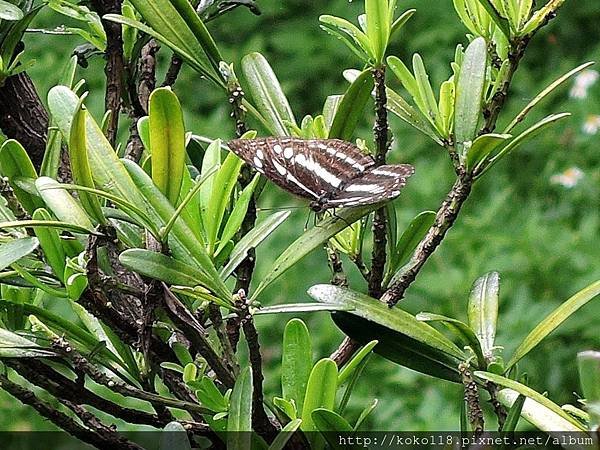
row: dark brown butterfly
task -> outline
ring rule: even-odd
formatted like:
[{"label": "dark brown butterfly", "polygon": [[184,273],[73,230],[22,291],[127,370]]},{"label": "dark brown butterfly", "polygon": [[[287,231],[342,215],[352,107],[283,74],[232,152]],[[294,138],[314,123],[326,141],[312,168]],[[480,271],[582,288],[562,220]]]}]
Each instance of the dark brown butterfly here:
[{"label": "dark brown butterfly", "polygon": [[228,143],[229,148],[246,162],[279,186],[297,195],[311,200],[310,208],[318,212],[328,208],[351,207],[377,203],[397,197],[408,179],[414,172],[414,168],[407,164],[375,166],[374,158],[362,153],[360,149],[351,143],[336,139],[303,139],[280,138],[236,139]]}]

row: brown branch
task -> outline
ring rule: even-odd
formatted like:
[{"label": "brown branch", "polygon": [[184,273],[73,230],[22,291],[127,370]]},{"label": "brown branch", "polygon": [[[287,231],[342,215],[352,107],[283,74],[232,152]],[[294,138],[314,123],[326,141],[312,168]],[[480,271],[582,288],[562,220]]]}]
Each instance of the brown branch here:
[{"label": "brown branch", "polygon": [[507,412],[505,408],[498,399],[497,395],[499,390],[498,385],[489,381],[487,381],[484,385],[490,396],[489,402],[492,406],[497,417],[498,421],[498,431],[502,431],[507,418]]},{"label": "brown branch", "polygon": [[93,430],[88,429],[66,414],[58,410],[46,402],[41,400],[31,391],[10,380],[7,375],[0,373],[0,387],[24,404],[31,406],[41,415],[49,420],[54,424],[80,440],[101,449],[134,450],[140,450],[141,448],[120,436],[116,433],[108,434],[101,434]]},{"label": "brown branch", "polygon": [[120,24],[110,21],[104,19],[103,16],[107,14],[121,14],[122,0],[92,0],[92,6],[102,18],[102,23],[106,33],[107,39],[107,46],[105,54],[106,60],[105,72],[107,81],[105,99],[105,111],[112,111],[107,131],[107,137],[111,145],[115,146],[118,129],[120,110],[121,112],[121,99],[123,91],[124,63],[122,29]]},{"label": "brown branch", "polygon": [[270,442],[277,435],[277,430],[270,420],[265,411],[264,406],[263,386],[264,378],[262,368],[262,359],[258,335],[245,295],[244,290],[238,292],[242,302],[242,309],[239,314],[241,318],[242,327],[247,342],[252,373],[253,385],[253,391],[252,400],[253,404],[252,411],[252,415],[253,429]]},{"label": "brown branch", "polygon": [[183,65],[183,61],[177,54],[173,54],[164,80],[161,86],[163,87],[170,86],[174,85]]},{"label": "brown branch", "polygon": [[[387,103],[387,98],[385,82],[385,67],[381,67],[373,69],[373,75],[375,90],[375,109],[376,119],[373,129],[376,147],[375,152],[375,161],[377,166],[385,164],[386,156],[389,146],[389,128],[386,105]],[[387,220],[385,208],[381,207],[375,213],[373,221],[373,243],[372,260],[368,290],[370,296],[374,298],[380,298],[382,294],[382,285],[386,261],[387,232],[386,225]]]},{"label": "brown branch", "polygon": [[329,244],[325,244],[325,249],[327,256],[328,260],[328,264],[332,273],[331,285],[346,287],[348,286],[348,280],[343,268],[342,260],[341,260],[339,252],[335,249]]},{"label": "brown branch", "polygon": [[37,170],[41,167],[46,148],[47,132],[49,121],[47,113],[31,79],[26,73],[22,72],[14,76],[8,77],[0,88],[0,128],[8,138],[14,139],[20,142],[26,150]]},{"label": "brown branch", "polygon": [[190,341],[193,349],[199,353],[207,362],[218,378],[227,388],[232,388],[235,383],[235,379],[233,373],[233,368],[226,365],[227,363],[215,351],[207,337],[208,335],[207,331],[173,293],[169,289],[163,282],[163,293],[165,309],[169,317],[175,324],[178,328],[182,330]]},{"label": "brown branch", "polygon": [[483,433],[484,429],[484,419],[483,412],[480,405],[479,398],[478,387],[473,378],[469,365],[466,363],[461,363],[459,366],[459,370],[461,374],[462,381],[464,392],[464,398],[467,408],[467,416],[473,431],[476,437]]},{"label": "brown branch", "polygon": [[156,415],[124,407],[103,398],[85,388],[82,384],[76,383],[59,373],[40,361],[31,359],[27,360],[18,360],[4,360],[5,364],[13,369],[30,382],[44,389],[55,397],[80,404],[86,404],[131,423],[143,424],[161,428],[172,420],[162,420]]}]

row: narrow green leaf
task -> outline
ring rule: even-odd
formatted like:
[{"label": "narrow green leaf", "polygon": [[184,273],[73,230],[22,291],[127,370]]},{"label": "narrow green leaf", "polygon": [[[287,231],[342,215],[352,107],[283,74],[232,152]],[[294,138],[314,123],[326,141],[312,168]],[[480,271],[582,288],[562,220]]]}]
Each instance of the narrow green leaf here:
[{"label": "narrow green leaf", "polygon": [[472,330],[474,330],[480,343],[484,353],[487,357],[491,356],[495,341],[498,313],[499,293],[499,274],[496,272],[490,272],[476,280],[472,287],[469,298],[468,307],[468,322]]},{"label": "narrow green leaf", "polygon": [[547,336],[579,309],[600,294],[600,281],[596,281],[575,294],[559,306],[538,324],[521,343],[506,366],[506,372],[515,364],[534,348]]},{"label": "narrow green leaf", "polygon": [[0,245],[0,270],[3,270],[19,260],[35,251],[39,245],[38,239],[33,237],[25,237],[27,238],[15,239]]},{"label": "narrow green leaf", "polygon": [[374,400],[363,409],[354,426],[354,428],[353,426],[354,431],[359,431],[358,430],[364,421],[371,413],[377,406],[379,402],[378,399],[372,399]]},{"label": "narrow green leaf", "polygon": [[[66,263],[66,254],[64,250],[60,235],[56,229],[40,227],[34,228],[34,232],[39,241],[40,247],[42,248],[44,256],[57,278],[64,283],[64,275]],[[34,212],[32,216],[33,220],[48,221],[52,220],[51,216],[45,209],[41,208]]]},{"label": "narrow green leaf", "polygon": [[260,175],[256,174],[252,181],[244,188],[238,198],[223,230],[220,237],[220,242],[216,252],[218,255],[224,249],[227,244],[235,235],[239,230],[243,222],[255,189],[260,179]]},{"label": "narrow green leaf", "polygon": [[43,207],[43,203],[39,197],[31,194],[19,187],[14,181],[20,178],[25,178],[36,179],[38,175],[26,151],[20,143],[15,140],[9,139],[4,142],[0,148],[0,171],[2,175],[8,178],[17,198],[24,208],[31,214],[36,208]]},{"label": "narrow green leaf", "polygon": [[459,154],[463,154],[466,145],[473,141],[476,135],[478,126],[482,111],[482,105],[487,64],[487,45],[484,38],[480,37],[472,41],[466,49],[456,89],[455,116],[455,141]]},{"label": "narrow green leaf", "polygon": [[510,400],[507,405],[511,407],[519,394],[527,397],[523,409],[522,414],[528,421],[533,418],[539,413],[543,413],[544,411],[535,411],[534,406],[540,406],[552,413],[554,424],[560,428],[546,428],[544,425],[546,417],[540,417],[542,420],[534,424],[543,430],[550,431],[584,431],[582,425],[575,419],[568,414],[558,405],[550,400],[545,396],[539,393],[527,386],[516,381],[489,372],[475,371],[474,375],[479,378],[490,381],[498,385],[506,387],[509,391],[503,389],[499,394],[500,401]]},{"label": "narrow green leaf", "polygon": [[331,95],[327,97],[323,107],[323,115],[327,129],[331,129],[337,110],[344,96],[342,95]]},{"label": "narrow green leaf", "polygon": [[529,34],[535,31],[540,27],[544,25],[550,17],[552,17],[564,2],[566,0],[548,0],[547,3],[534,13],[528,21],[523,26],[519,32],[519,36],[524,36]]},{"label": "narrow green leaf", "polygon": [[477,0],[486,11],[489,15],[492,20],[496,25],[509,40],[511,37],[509,22],[507,19],[501,16],[491,0]]},{"label": "narrow green leaf", "polygon": [[25,358],[48,357],[55,356],[55,352],[50,349],[45,349],[34,342],[8,330],[0,328],[0,357],[5,358]]},{"label": "narrow green leaf", "polygon": [[324,358],[316,363],[311,372],[308,382],[304,404],[302,411],[302,421],[301,429],[304,431],[317,431],[317,427],[313,421],[312,415],[313,411],[319,408],[333,409],[335,401],[335,395],[337,387],[337,380],[338,374],[337,367],[334,361],[328,358]]},{"label": "narrow green leaf", "polygon": [[347,448],[346,445],[340,445],[340,439],[337,433],[351,433],[354,431],[352,426],[341,416],[337,413],[329,409],[323,408],[317,408],[312,413],[311,417],[316,427],[327,441],[332,449],[343,449]]},{"label": "narrow green leaf", "polygon": [[254,315],[280,314],[285,313],[294,314],[306,312],[335,311],[348,311],[353,308],[343,305],[336,305],[332,304],[326,305],[318,303],[291,303],[289,304],[284,304],[272,306],[262,307],[258,309],[254,312]]},{"label": "narrow green leaf", "polygon": [[373,88],[373,79],[371,71],[368,69],[360,73],[348,88],[337,108],[334,118],[329,131],[329,138],[337,138],[345,140],[350,140],[358,123],[362,119],[364,109],[371,96]]},{"label": "narrow green leaf", "polygon": [[303,321],[299,319],[292,319],[287,324],[284,331],[282,355],[282,367],[281,372],[282,394],[284,399],[290,400],[294,401],[298,411],[302,411],[309,377],[313,366],[312,357],[312,347],[309,332]]},{"label": "narrow green leaf", "polygon": [[338,324],[342,323],[344,331],[353,330],[351,336],[364,343],[377,339],[380,343],[375,347],[375,351],[395,361],[424,373],[434,373],[442,378],[459,381],[457,366],[465,357],[464,353],[448,339],[432,327],[418,320],[413,316],[399,308],[391,309],[386,305],[365,295],[331,285],[315,285],[308,290],[309,295],[320,302],[326,303],[343,304],[354,308],[349,313],[335,313],[333,317]]},{"label": "narrow green leaf", "polygon": [[215,176],[212,188],[212,192],[205,215],[203,217],[205,227],[207,235],[209,254],[213,254],[217,246],[218,235],[223,221],[226,208],[230,202],[231,196],[235,187],[243,161],[234,153],[230,152]]},{"label": "narrow green leaf", "polygon": [[222,280],[226,280],[246,257],[251,249],[255,248],[263,241],[280,225],[288,218],[291,213],[290,211],[280,211],[270,216],[259,223],[236,244],[229,257],[229,261],[220,272],[220,276]]},{"label": "narrow green leaf", "polygon": [[466,324],[459,320],[445,316],[431,313],[422,312],[416,315],[417,320],[425,322],[442,322],[448,329],[452,331],[463,344],[470,347],[477,358],[477,363],[479,367],[484,369],[487,368],[487,363],[478,337],[473,330]]},{"label": "narrow green leaf", "polygon": [[[327,15],[323,15],[319,17],[323,30],[330,32],[336,30],[340,30],[333,35],[338,37],[342,36],[342,39],[346,44],[359,58],[364,59],[375,58],[375,57],[371,43],[366,34],[353,24],[346,20],[338,17]],[[351,41],[349,41],[343,38],[344,34],[350,37]]]},{"label": "narrow green leaf", "polygon": [[515,137],[504,147],[481,169],[480,168],[477,176],[479,177],[489,170],[494,165],[528,139],[532,138],[547,127],[558,121],[570,116],[570,113],[561,113],[559,114],[553,114],[546,117],[527,129],[517,136]]},{"label": "narrow green leaf", "polygon": [[390,21],[387,0],[365,0],[366,23],[367,27],[366,32],[372,48],[375,64],[379,65],[383,63],[388,43],[390,32]]},{"label": "narrow green leaf", "polygon": [[580,352],[577,356],[580,381],[584,398],[586,399],[586,408],[589,414],[589,428],[596,431],[600,425],[600,352],[594,351]]},{"label": "narrow green leaf", "polygon": [[524,119],[531,110],[545,98],[573,76],[594,64],[594,62],[587,62],[571,70],[554,81],[545,88],[528,103],[511,122],[505,129],[503,133],[508,133],[517,125],[524,120]]},{"label": "narrow green leaf", "polygon": [[[409,9],[400,15],[392,24],[390,31],[390,40],[396,34],[415,13],[417,9]],[[390,14],[390,19],[394,18],[393,17],[393,13]]]},{"label": "narrow green leaf", "polygon": [[501,144],[513,136],[509,134],[496,134],[493,133],[489,134],[485,134],[477,137],[470,148],[467,151],[467,158],[466,162],[467,168],[471,170],[476,168],[480,164],[490,157],[494,150],[498,148]]},{"label": "narrow green leaf", "polygon": [[249,90],[260,113],[264,115],[268,122],[270,131],[279,136],[289,135],[285,122],[296,125],[296,122],[286,97],[275,74],[266,59],[259,53],[251,53],[242,58],[242,70],[248,83]]},{"label": "narrow green leaf", "polygon": [[417,82],[415,77],[401,59],[395,56],[391,56],[387,58],[387,62],[390,68],[395,75],[414,100],[416,105],[421,109],[425,109],[425,103],[422,101]]},{"label": "narrow green leaf", "polygon": [[449,138],[452,131],[452,127],[455,102],[455,88],[454,81],[444,81],[440,87],[440,93],[438,105],[438,109],[440,114],[440,120],[441,130],[443,133],[444,137]]},{"label": "narrow green leaf", "polygon": [[390,276],[393,283],[400,274],[399,269],[407,262],[419,243],[424,237],[435,221],[436,214],[432,211],[425,211],[414,217],[395,245],[394,253],[391,255],[390,264],[386,278],[386,285],[389,284]]},{"label": "narrow green leaf", "polygon": [[338,386],[342,385],[355,371],[365,359],[369,355],[373,349],[378,343],[378,340],[373,340],[362,347],[342,369],[339,374],[338,379]]},{"label": "narrow green leaf", "polygon": [[227,449],[234,450],[246,450],[251,448],[251,434],[248,432],[252,431],[252,398],[253,384],[252,375],[249,367],[245,367],[241,372],[234,386],[230,401],[230,406],[227,423]]},{"label": "narrow green leaf", "polygon": [[325,219],[299,237],[277,258],[252,295],[251,299],[256,299],[263,290],[299,261],[313,250],[334,236],[342,230],[365,215],[375,210],[380,205],[369,205],[364,207],[341,209],[336,215]]},{"label": "narrow green leaf", "polygon": [[5,222],[0,222],[0,230],[4,229],[19,228],[29,228],[44,227],[60,229],[81,234],[94,234],[94,231],[90,228],[80,226],[66,222],[57,221],[35,220],[19,220],[21,221]]},{"label": "narrow green leaf", "polygon": [[219,286],[205,272],[185,263],[163,254],[143,249],[128,249],[120,254],[119,259],[122,264],[132,270],[148,277],[162,281],[170,285],[176,285],[192,287],[201,285],[216,293],[220,290]]},{"label": "narrow green leaf", "polygon": [[413,68],[419,96],[425,108],[426,109],[422,109],[423,114],[435,125],[438,131],[442,131],[440,124],[440,117],[437,102],[426,70],[422,58],[417,52],[413,57]]},{"label": "narrow green leaf", "polygon": [[179,198],[182,182],[183,172],[185,168],[186,151],[185,146],[185,130],[181,106],[177,97],[169,88],[158,88],[150,95],[149,106],[149,140],[152,156],[152,178],[154,182],[164,195],[168,198],[172,205],[176,206]]},{"label": "narrow green leaf", "polygon": [[[79,185],[91,188],[95,188],[89,163],[88,157],[86,128],[85,124],[87,113],[83,106],[84,95],[81,99],[75,111],[72,123],[68,147],[70,164],[74,182]],[[84,209],[98,224],[106,224],[106,219],[103,214],[101,205],[97,197],[86,192],[81,192],[79,196],[82,205]]]},{"label": "narrow green leaf", "polygon": [[280,432],[270,445],[268,450],[283,450],[287,443],[294,433],[300,426],[303,420],[300,419],[294,419],[284,426]]},{"label": "narrow green leaf", "polygon": [[526,399],[526,397],[522,395],[518,395],[518,397],[513,401],[504,424],[503,424],[501,432],[511,433],[515,431],[522,413],[522,409]]},{"label": "narrow green leaf", "polygon": [[80,226],[89,230],[94,227],[88,216],[77,201],[64,189],[61,189],[58,182],[47,177],[41,177],[36,180],[35,184],[42,198],[47,206],[58,219],[65,222]]}]

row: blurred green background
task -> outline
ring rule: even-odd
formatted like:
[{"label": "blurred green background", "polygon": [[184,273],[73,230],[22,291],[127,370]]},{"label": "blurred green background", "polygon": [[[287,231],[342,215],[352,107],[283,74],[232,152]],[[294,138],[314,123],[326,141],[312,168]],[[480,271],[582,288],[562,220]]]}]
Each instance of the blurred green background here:
[{"label": "blurred green background", "polygon": [[[408,292],[401,306],[412,312],[429,311],[465,319],[467,295],[475,278],[493,269],[501,273],[501,296],[498,344],[504,347],[505,359],[539,320],[574,293],[600,277],[600,80],[584,88],[581,76],[547,100],[532,114],[531,121],[553,112],[570,112],[574,115],[523,146],[516,153],[502,161],[479,182],[456,224]],[[271,63],[288,97],[298,121],[306,114],[318,115],[327,95],[343,93],[346,87],[341,71],[358,67],[353,55],[339,42],[318,28],[319,14],[335,14],[354,21],[363,8],[363,1],[259,0],[262,15],[258,17],[241,8],[213,22],[209,26],[225,57],[237,65],[247,52],[260,51]],[[353,419],[372,397],[381,401],[365,427],[374,430],[456,430],[461,388],[403,369],[376,356],[366,369],[351,401],[349,416]],[[600,3],[596,0],[567,1],[556,18],[532,41],[514,81],[508,104],[500,118],[501,127],[549,82],[581,63],[600,58]],[[520,365],[529,375],[533,387],[560,403],[576,403],[579,389],[575,361],[577,351],[600,348],[600,301],[588,304],[524,360]],[[415,51],[423,55],[434,86],[448,77],[456,43],[466,43],[465,32],[450,1],[400,0],[399,9],[417,8],[417,13],[395,39],[390,52],[408,62]],[[419,211],[436,209],[454,180],[447,156],[427,138],[393,117],[390,122],[394,138],[391,162],[409,162],[416,167],[416,174],[395,204],[401,230]],[[233,131],[225,96],[186,68],[174,88],[184,104],[187,128],[197,134],[228,139]],[[30,33],[25,37],[27,56],[38,61],[29,72],[43,97],[56,82],[75,45],[83,43],[73,36],[54,36]],[[329,280],[324,253],[316,251],[300,263],[260,298],[264,305],[307,301],[306,288]],[[283,326],[290,317],[257,317],[267,369],[266,392],[269,397],[279,394],[280,346]],[[288,222],[258,250],[257,282],[273,260],[302,232],[309,209],[295,209]],[[0,390],[0,430],[52,430],[51,425]],[[326,357],[336,348],[342,337],[326,313],[304,316],[314,340],[314,358]],[[86,69],[79,69],[78,76],[87,80],[90,109],[100,118],[103,102],[103,60],[97,56]],[[259,206],[263,208],[291,206],[301,204],[282,191],[269,187]],[[37,28],[53,28],[65,22],[65,18],[44,10],[32,25]],[[372,114],[367,115],[355,137],[371,140]],[[353,289],[366,291],[359,274],[345,261]],[[161,51],[161,81],[168,61],[169,51]],[[596,72],[589,71],[582,76],[594,80]]]}]

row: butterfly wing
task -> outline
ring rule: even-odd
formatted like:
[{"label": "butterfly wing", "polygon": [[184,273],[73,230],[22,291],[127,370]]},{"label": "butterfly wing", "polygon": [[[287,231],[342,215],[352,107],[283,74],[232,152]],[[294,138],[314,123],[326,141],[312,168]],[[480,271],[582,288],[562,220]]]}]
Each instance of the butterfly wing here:
[{"label": "butterfly wing", "polygon": [[353,207],[376,203],[397,197],[408,178],[414,173],[414,169],[411,165],[405,164],[397,165],[385,165],[377,167],[372,167],[352,180],[347,184],[333,197],[326,204],[326,208],[345,207]]},{"label": "butterfly wing", "polygon": [[311,140],[292,138],[261,138],[249,140],[234,140],[229,142],[230,149],[261,173],[281,187],[299,196],[315,200],[324,196],[329,197],[336,194],[342,186],[352,179],[358,176],[374,164],[373,158],[363,154],[355,145],[338,139],[324,140]]}]

